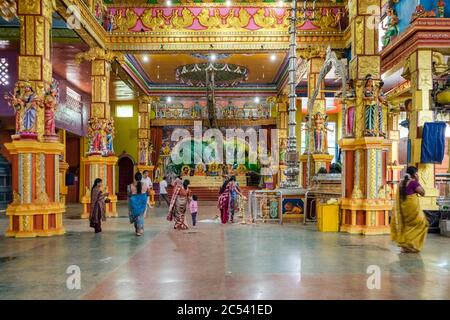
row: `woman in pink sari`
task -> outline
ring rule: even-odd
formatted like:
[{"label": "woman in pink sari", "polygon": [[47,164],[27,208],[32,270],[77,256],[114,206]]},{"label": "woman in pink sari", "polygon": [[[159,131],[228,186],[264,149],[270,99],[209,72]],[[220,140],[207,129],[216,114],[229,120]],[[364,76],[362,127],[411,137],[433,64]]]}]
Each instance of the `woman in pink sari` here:
[{"label": "woman in pink sari", "polygon": [[226,180],[224,183],[219,193],[218,207],[220,211],[221,221],[224,225],[230,220],[233,224],[234,220],[234,214],[237,207],[237,202],[238,196],[244,197],[236,181],[235,175]]}]

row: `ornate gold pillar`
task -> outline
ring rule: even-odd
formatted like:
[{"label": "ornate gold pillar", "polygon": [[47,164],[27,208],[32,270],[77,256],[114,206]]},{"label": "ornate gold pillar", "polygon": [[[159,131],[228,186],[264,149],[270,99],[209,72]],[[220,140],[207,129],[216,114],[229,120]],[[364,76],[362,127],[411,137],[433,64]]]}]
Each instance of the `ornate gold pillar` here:
[{"label": "ornate gold pillar", "polygon": [[432,50],[426,49],[419,49],[410,55],[405,63],[403,77],[411,81],[412,106],[413,110],[409,114],[409,137],[411,145],[411,160],[409,164],[415,166],[419,169],[419,174],[420,182],[425,190],[425,197],[420,197],[421,208],[425,210],[432,210],[437,208],[436,199],[438,195],[438,191],[435,187],[434,168],[434,164],[421,164],[421,151],[422,133],[424,122],[433,122],[433,112],[430,108],[430,91],[432,90],[433,68],[433,54]]},{"label": "ornate gold pillar", "polygon": [[5,236],[18,237],[29,237],[59,235],[64,233],[62,215],[65,211],[65,205],[60,199],[60,180],[59,157],[63,151],[64,146],[55,139],[54,117],[56,105],[56,89],[52,86],[51,43],[52,39],[50,33],[52,26],[53,1],[49,0],[31,1],[19,0],[17,11],[20,23],[20,51],[18,59],[18,81],[13,92],[7,99],[16,111],[16,133],[12,136],[13,142],[4,144],[12,157],[12,174],[13,202],[7,207],[6,214],[9,219],[9,226]]},{"label": "ornate gold pillar", "polygon": [[62,156],[60,159],[59,165],[60,179],[60,201],[65,204],[66,202],[66,197],[68,193],[68,189],[66,185],[66,173],[69,167],[69,165],[66,161],[66,130],[61,129],[58,133],[59,135],[60,141],[64,146]]},{"label": "ornate gold pillar", "polygon": [[[306,149],[304,154],[300,156],[301,168],[302,176],[301,174],[302,184],[305,187],[309,185],[309,181],[307,181],[307,170],[308,158],[311,157],[310,176],[311,180],[314,176],[322,167],[328,170],[334,156],[328,154],[326,123],[326,114],[325,85],[324,80],[320,82],[320,89],[311,112],[312,121],[312,128],[306,128],[308,142],[306,144],[310,146],[311,152],[311,156],[308,155],[308,148]],[[309,61],[309,67],[307,79],[307,86],[308,98],[310,99],[314,94],[321,70],[325,62],[326,50],[322,48],[309,48],[301,51],[300,56]],[[322,123],[324,127],[321,131],[322,139],[316,143],[315,132],[316,128],[315,124],[316,120]]]},{"label": "ornate gold pillar", "polygon": [[136,166],[136,170],[142,171],[147,170],[150,172],[150,176],[153,182],[153,177],[154,165],[151,160],[153,151],[153,147],[150,141],[150,115],[152,104],[159,99],[156,97],[143,96],[138,99],[138,109],[139,113],[138,118],[138,162]]},{"label": "ornate gold pillar", "polygon": [[288,97],[285,95],[279,95],[273,99],[276,104],[277,116],[277,124],[279,144],[280,155],[279,162],[280,160],[279,170],[277,176],[277,186],[281,186],[281,182],[285,180],[285,176],[284,171],[286,168],[286,156],[287,148],[288,126]]},{"label": "ornate gold pillar", "polygon": [[373,6],[378,6],[381,13],[381,0],[355,0],[349,3],[350,23],[352,42],[352,59],[350,63],[350,78],[355,85],[355,93],[356,97],[354,137],[345,137],[340,141],[343,163],[343,196],[341,200],[342,219],[341,224],[341,231],[360,234],[386,234],[390,232],[388,212],[393,208],[386,192],[386,167],[387,151],[390,147],[389,141],[385,139],[386,120],[382,117],[384,104],[380,86],[380,57],[378,49],[378,17],[373,14]]},{"label": "ornate gold pillar", "polygon": [[97,47],[93,48],[86,52],[81,53],[76,56],[77,63],[81,63],[82,60],[91,61],[92,98],[88,131],[88,149],[81,162],[84,169],[83,185],[81,189],[85,191],[81,201],[83,205],[83,209],[82,218],[88,218],[90,209],[90,190],[96,178],[103,179],[104,192],[110,193],[108,197],[110,201],[106,207],[106,217],[114,217],[118,216],[116,208],[117,198],[115,190],[115,167],[118,159],[115,155],[113,146],[114,130],[114,122],[110,115],[109,92],[109,87],[111,63],[114,59],[123,59],[123,54],[111,52]]}]

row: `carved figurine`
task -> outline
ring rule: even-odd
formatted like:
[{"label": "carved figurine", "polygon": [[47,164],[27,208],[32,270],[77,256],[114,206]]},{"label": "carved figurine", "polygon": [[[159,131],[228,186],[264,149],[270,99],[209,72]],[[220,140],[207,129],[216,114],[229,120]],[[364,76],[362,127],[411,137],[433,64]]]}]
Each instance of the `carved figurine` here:
[{"label": "carved figurine", "polygon": [[388,21],[385,35],[382,37],[383,46],[387,46],[392,40],[395,37],[399,34],[399,26],[398,28],[399,19],[394,9],[392,8],[388,8],[387,11]]},{"label": "carved figurine", "polygon": [[112,32],[114,30],[115,24],[115,16],[111,13],[113,12],[109,12],[107,16],[108,17],[107,22],[107,30],[108,32]]},{"label": "carved figurine", "polygon": [[206,166],[202,163],[201,163],[197,164],[197,165],[195,169],[194,175],[197,176],[206,176],[205,167]]},{"label": "carved figurine", "polygon": [[200,106],[198,101],[196,101],[194,105],[191,109],[191,117],[195,119],[200,118],[201,118],[202,114],[202,110],[201,106]]},{"label": "carved figurine", "polygon": [[331,130],[327,128],[327,116],[319,112],[318,111],[315,115],[313,120],[314,124],[313,131],[314,129],[314,153],[321,154],[327,153],[327,131],[331,131]]},{"label": "carved figurine", "polygon": [[353,80],[349,80],[346,85],[346,103],[347,105],[345,121],[345,131],[348,137],[354,134],[355,109],[355,100],[356,94],[355,92]]},{"label": "carved figurine", "polygon": [[443,0],[439,0],[437,5],[438,17],[440,18],[444,18],[445,14],[445,2]]},{"label": "carved figurine", "polygon": [[381,88],[384,84],[381,80],[376,89],[371,75],[367,75],[365,81],[365,87],[364,91],[366,99],[365,100],[364,118],[365,122],[364,136],[383,136],[382,127],[383,123],[382,106],[384,102],[384,98],[381,92]]},{"label": "carved figurine", "polygon": [[88,155],[101,154],[104,149],[104,145],[102,133],[103,129],[102,121],[100,119],[96,118],[91,118],[88,122],[88,130],[89,148]]},{"label": "carved figurine", "polygon": [[436,13],[433,11],[425,11],[425,9],[423,5],[417,5],[415,11],[412,15],[412,17],[411,22],[412,22],[419,18],[432,18],[436,16]]},{"label": "carved figurine", "polygon": [[310,134],[309,119],[309,115],[306,115],[304,119],[305,127],[301,130],[305,132],[305,149],[304,154],[308,154],[309,153],[310,141]]},{"label": "carved figurine", "polygon": [[106,156],[113,155],[114,153],[113,145],[114,131],[114,121],[112,118],[105,122],[105,135],[106,139],[105,148],[106,146],[105,154]]},{"label": "carved figurine", "polygon": [[153,156],[154,150],[154,145],[151,143],[149,143],[148,150],[148,163],[149,165],[153,165],[152,154]]},{"label": "carved figurine", "polygon": [[43,106],[42,100],[35,94],[30,83],[26,81],[18,81],[14,90],[14,94],[5,97],[10,105],[14,108],[16,115],[16,134],[13,138],[23,137],[37,139],[37,108]]},{"label": "carved figurine", "polygon": [[57,105],[58,97],[58,90],[57,83],[53,82],[50,86],[48,90],[45,94],[44,101],[44,106],[45,110],[44,117],[45,128],[44,132],[46,137],[56,137],[55,128],[55,113]]},{"label": "carved figurine", "polygon": [[147,161],[146,163],[147,157],[148,143],[149,142],[145,140],[141,140],[140,142],[139,140],[139,164],[143,165],[147,165]]}]

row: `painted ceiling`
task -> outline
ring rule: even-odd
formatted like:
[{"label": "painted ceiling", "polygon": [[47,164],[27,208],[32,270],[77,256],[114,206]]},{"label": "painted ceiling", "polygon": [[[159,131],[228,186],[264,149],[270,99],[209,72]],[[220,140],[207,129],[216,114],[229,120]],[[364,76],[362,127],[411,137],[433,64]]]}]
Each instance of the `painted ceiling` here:
[{"label": "painted ceiling", "polygon": [[[148,87],[155,86],[178,86],[180,85],[176,78],[176,68],[185,65],[206,62],[209,60],[199,58],[189,54],[137,54],[133,55],[128,55],[128,59],[132,66],[130,70],[135,76],[142,80]],[[286,67],[287,61],[287,53],[283,52],[270,54],[266,53],[242,54],[231,54],[222,59],[218,58],[217,62],[237,65],[245,67],[249,70],[248,80],[239,86],[258,85],[274,85],[278,83]]]}]

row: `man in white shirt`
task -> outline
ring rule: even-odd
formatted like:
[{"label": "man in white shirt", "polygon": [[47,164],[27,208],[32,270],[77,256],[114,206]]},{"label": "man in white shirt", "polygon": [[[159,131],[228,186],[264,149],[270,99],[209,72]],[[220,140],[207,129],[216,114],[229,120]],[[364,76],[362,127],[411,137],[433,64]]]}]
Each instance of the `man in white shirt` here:
[{"label": "man in white shirt", "polygon": [[158,207],[162,206],[161,205],[161,199],[164,199],[167,204],[167,206],[170,206],[170,203],[168,197],[167,189],[168,183],[167,185],[166,177],[164,176],[162,181],[159,183],[160,193],[159,191],[158,203]]},{"label": "man in white shirt", "polygon": [[[144,170],[143,173],[142,183],[146,184],[148,188],[148,190],[153,189],[153,185],[151,179],[150,179],[148,170]],[[148,208],[151,208],[150,201],[150,197],[148,197],[146,212],[147,213]]]}]

